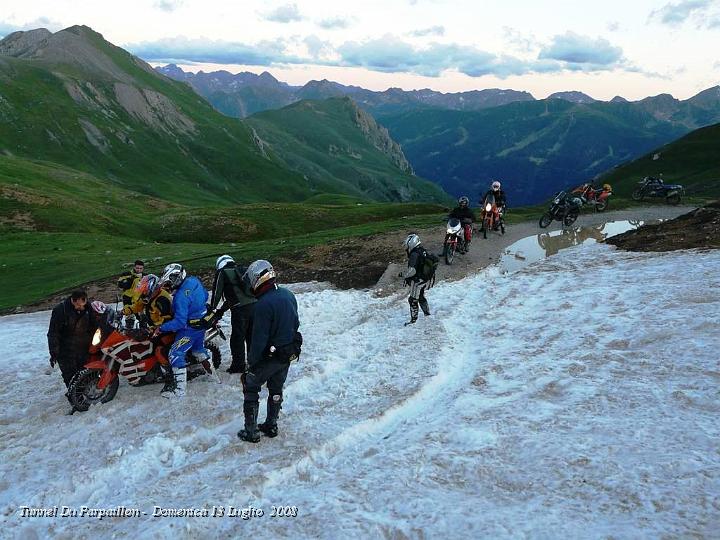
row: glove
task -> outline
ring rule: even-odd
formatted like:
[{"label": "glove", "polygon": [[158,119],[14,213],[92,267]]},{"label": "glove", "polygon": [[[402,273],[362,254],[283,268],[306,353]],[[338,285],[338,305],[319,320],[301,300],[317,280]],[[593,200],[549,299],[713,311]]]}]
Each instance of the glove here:
[{"label": "glove", "polygon": [[54,356],[51,356],[49,360],[49,361],[51,368],[54,368],[57,362]]},{"label": "glove", "polygon": [[160,326],[156,326],[158,327],[155,327],[152,333],[151,338],[155,338],[156,337],[161,333]]}]

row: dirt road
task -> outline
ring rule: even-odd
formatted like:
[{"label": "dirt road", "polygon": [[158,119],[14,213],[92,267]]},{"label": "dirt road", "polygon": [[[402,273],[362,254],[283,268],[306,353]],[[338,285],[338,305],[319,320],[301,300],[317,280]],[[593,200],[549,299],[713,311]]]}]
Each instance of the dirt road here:
[{"label": "dirt road", "polygon": [[[498,261],[508,246],[523,238],[546,232],[562,229],[560,222],[554,222],[546,229],[540,229],[536,221],[508,225],[505,234],[491,233],[486,240],[479,233],[474,237],[469,253],[457,256],[450,267],[441,260],[437,275],[438,280],[453,280],[460,279]],[[693,210],[692,206],[655,206],[613,211],[602,213],[584,214],[579,217],[575,226],[587,226],[600,225],[611,221],[672,219]],[[389,294],[401,287],[402,283],[397,277],[398,272],[404,267],[405,263],[400,243],[406,234],[400,233],[394,235],[387,235],[383,240],[394,244],[399,253],[376,284],[375,288],[380,295]],[[426,247],[439,254],[442,250],[445,231],[440,223],[436,229],[417,231]]]}]

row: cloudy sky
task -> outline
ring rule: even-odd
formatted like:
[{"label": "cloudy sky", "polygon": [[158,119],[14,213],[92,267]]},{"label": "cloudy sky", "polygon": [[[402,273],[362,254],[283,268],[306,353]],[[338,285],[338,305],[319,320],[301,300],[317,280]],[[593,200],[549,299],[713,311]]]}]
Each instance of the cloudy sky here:
[{"label": "cloudy sky", "polygon": [[222,0],[126,0],[122,3],[97,0],[2,0],[0,34],[42,26],[54,31],[75,24],[85,24],[104,34],[105,38],[155,64],[172,61],[192,70],[266,71],[293,85],[324,78],[377,90],[395,86],[407,89],[431,88],[445,92],[500,87],[529,91],[539,98],[560,90],[580,90],[602,100],[619,94],[633,100],[667,91],[682,99],[720,82],[720,0],[542,0],[367,0],[360,2],[307,0],[287,1]]}]

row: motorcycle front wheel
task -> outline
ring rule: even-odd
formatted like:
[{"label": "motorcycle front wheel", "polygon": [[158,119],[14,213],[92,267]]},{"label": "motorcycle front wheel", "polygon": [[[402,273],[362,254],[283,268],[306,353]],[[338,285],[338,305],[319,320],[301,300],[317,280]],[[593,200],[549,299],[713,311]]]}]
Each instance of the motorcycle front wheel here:
[{"label": "motorcycle front wheel", "polygon": [[446,245],[445,252],[445,261],[447,265],[451,265],[454,259],[454,257],[456,249],[456,245],[454,244],[448,244],[450,245]]},{"label": "motorcycle front wheel", "polygon": [[102,372],[98,370],[84,369],[74,375],[70,382],[67,393],[67,396],[72,406],[78,411],[84,412],[88,410],[90,406],[99,403],[106,403],[115,398],[119,385],[119,378],[116,376],[112,382],[102,390],[96,387],[101,378]]},{"label": "motorcycle front wheel", "polygon": [[636,189],[638,190],[633,191],[631,195],[632,200],[637,201],[642,201],[644,198],[644,194],[642,190],[640,189]]},{"label": "motorcycle front wheel", "polygon": [[552,216],[548,213],[544,213],[546,214],[543,214],[539,221],[539,227],[541,228],[545,228],[549,226],[552,222],[553,220]]}]

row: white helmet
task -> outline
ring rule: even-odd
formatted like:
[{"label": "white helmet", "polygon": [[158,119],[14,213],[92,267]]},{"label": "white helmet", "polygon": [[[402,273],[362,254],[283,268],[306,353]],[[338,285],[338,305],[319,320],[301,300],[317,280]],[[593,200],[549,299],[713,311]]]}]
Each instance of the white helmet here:
[{"label": "white helmet", "polygon": [[494,191],[500,190],[501,186],[501,183],[498,181],[494,181],[491,186]]},{"label": "white helmet", "polygon": [[276,277],[276,272],[270,263],[265,260],[258,260],[249,265],[243,276],[243,279],[250,290],[254,292],[263,284]]},{"label": "white helmet", "polygon": [[167,282],[170,286],[171,290],[178,289],[185,279],[187,274],[183,266],[178,263],[171,263],[165,267],[163,274],[160,280],[160,284],[163,285]]},{"label": "white helmet", "polygon": [[417,234],[411,233],[407,237],[402,244],[408,254],[414,249],[421,244],[421,240]]},{"label": "white helmet", "polygon": [[220,270],[230,263],[234,263],[235,262],[233,258],[229,255],[225,254],[226,255],[222,255],[217,259],[216,264],[216,270]]}]

